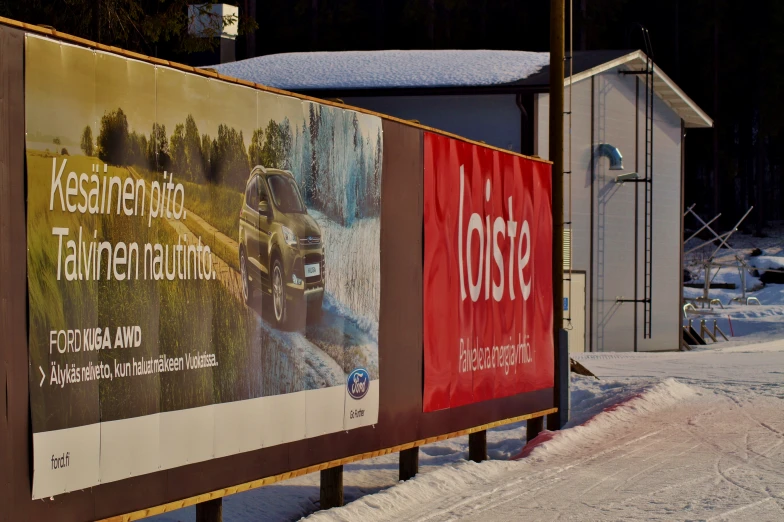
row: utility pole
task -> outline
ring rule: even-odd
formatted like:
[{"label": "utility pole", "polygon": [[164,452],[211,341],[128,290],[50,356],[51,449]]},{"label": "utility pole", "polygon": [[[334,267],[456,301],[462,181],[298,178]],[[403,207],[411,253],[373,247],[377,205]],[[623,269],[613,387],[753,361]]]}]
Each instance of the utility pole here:
[{"label": "utility pole", "polygon": [[[553,329],[554,351],[554,397],[555,405],[559,403],[562,384],[569,385],[558,381],[560,376],[559,347],[560,331],[563,327],[563,182],[564,114],[565,0],[551,0],[550,19],[550,55],[549,158],[552,163],[552,219],[553,231],[552,254]],[[560,411],[547,417],[547,426],[549,430],[559,430],[567,418],[568,412]]]}]

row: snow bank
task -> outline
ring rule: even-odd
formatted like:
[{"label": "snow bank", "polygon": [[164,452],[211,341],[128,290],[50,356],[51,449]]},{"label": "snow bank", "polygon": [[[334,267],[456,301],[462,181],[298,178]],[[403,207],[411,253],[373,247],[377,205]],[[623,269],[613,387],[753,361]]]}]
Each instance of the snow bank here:
[{"label": "snow bank", "polygon": [[699,389],[682,383],[672,378],[660,382],[624,401],[609,406],[600,413],[583,424],[558,432],[544,431],[526,446],[520,456],[542,460],[556,454],[563,454],[577,451],[598,441],[605,438],[608,432],[620,430],[634,422],[637,417],[653,414],[684,401],[693,399],[703,394]]},{"label": "snow bank", "polygon": [[[310,516],[308,520],[323,521],[365,522],[369,520],[398,520],[414,505],[423,506],[423,511],[438,519],[448,513],[431,511],[428,507],[447,495],[465,490],[468,500],[476,500],[471,495],[483,490],[493,493],[494,488],[487,488],[502,474],[512,472],[520,483],[533,466],[551,456],[566,453],[576,453],[615,432],[622,430],[637,418],[657,413],[682,401],[691,399],[701,394],[698,390],[670,378],[660,383],[649,387],[620,404],[607,408],[584,425],[554,433],[545,431],[524,449],[523,456],[530,454],[530,458],[513,461],[491,461],[478,464],[471,462],[463,462],[439,468],[379,493],[363,497],[341,508],[318,512]],[[616,387],[623,393],[630,393],[629,389],[622,385]]]},{"label": "snow bank", "polygon": [[761,256],[753,257],[749,258],[748,263],[752,266],[758,269],[784,269],[784,257],[774,256],[766,256]]},{"label": "snow bank", "polygon": [[230,63],[210,66],[222,74],[288,90],[430,87],[498,85],[526,78],[536,73],[549,63],[549,53],[485,50],[425,50],[403,51],[390,50],[386,51],[368,51],[289,53],[263,56]]},{"label": "snow bank", "polygon": [[[741,278],[739,270],[735,268],[722,267],[721,269],[714,268],[711,272],[711,282],[724,284],[728,283],[736,285],[736,289],[739,293],[741,286]],[[752,276],[748,271],[745,277],[747,290],[750,290],[761,287],[760,278]],[[700,277],[691,282],[694,284],[704,284],[704,277]],[[702,289],[698,289],[701,295]]]}]

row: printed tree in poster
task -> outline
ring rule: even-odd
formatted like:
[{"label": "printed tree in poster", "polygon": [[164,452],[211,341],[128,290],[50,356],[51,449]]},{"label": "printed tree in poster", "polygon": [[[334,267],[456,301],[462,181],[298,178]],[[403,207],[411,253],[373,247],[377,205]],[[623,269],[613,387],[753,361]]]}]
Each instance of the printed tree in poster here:
[{"label": "printed tree in poster", "polygon": [[180,174],[192,181],[199,182],[205,178],[205,161],[203,155],[202,145],[197,126],[193,117],[190,113],[185,120],[183,143],[185,153],[186,167]]},{"label": "printed tree in poster", "polygon": [[86,156],[94,156],[94,148],[92,130],[88,124],[84,129],[82,133],[81,139],[81,143],[80,147]]},{"label": "printed tree in poster", "polygon": [[148,156],[150,165],[159,171],[163,171],[169,167],[169,144],[166,137],[166,131],[165,126],[157,123],[153,123],[152,130],[148,144]]},{"label": "printed tree in poster", "polygon": [[97,141],[98,157],[105,162],[114,165],[123,166],[127,164],[128,141],[129,130],[127,118],[121,107],[114,111],[104,114],[101,120],[100,129]]}]

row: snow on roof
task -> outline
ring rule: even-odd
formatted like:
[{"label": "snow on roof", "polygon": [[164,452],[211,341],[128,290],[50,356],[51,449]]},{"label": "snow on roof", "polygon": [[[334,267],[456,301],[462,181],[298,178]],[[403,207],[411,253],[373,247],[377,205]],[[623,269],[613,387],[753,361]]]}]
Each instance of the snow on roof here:
[{"label": "snow on roof", "polygon": [[526,78],[536,73],[549,64],[549,53],[516,51],[478,50],[426,50],[404,51],[387,50],[383,51],[365,51],[290,53],[270,55],[229,63],[212,66],[218,73],[266,85],[288,90],[434,87],[483,86],[504,84]]}]

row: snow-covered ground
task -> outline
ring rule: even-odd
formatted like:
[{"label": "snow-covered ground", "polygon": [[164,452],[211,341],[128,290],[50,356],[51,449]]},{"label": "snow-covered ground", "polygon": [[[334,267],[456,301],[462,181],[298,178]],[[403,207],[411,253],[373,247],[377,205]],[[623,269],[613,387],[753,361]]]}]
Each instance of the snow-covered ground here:
[{"label": "snow-covered ground", "polygon": [[[572,375],[572,419],[564,431],[544,434],[524,448],[525,423],[502,427],[487,434],[491,460],[481,464],[466,462],[467,438],[460,438],[421,447],[419,477],[397,485],[397,454],[348,465],[344,477],[347,506],[311,515],[313,521],[424,520],[537,520],[558,518],[588,520],[783,520],[784,515],[784,340],[744,346],[725,345],[689,352],[649,354],[630,353],[584,354],[578,359],[599,376],[600,380]],[[318,473],[226,498],[223,505],[226,520],[294,520],[318,510]],[[194,508],[154,518],[159,521],[194,520]]]}]

